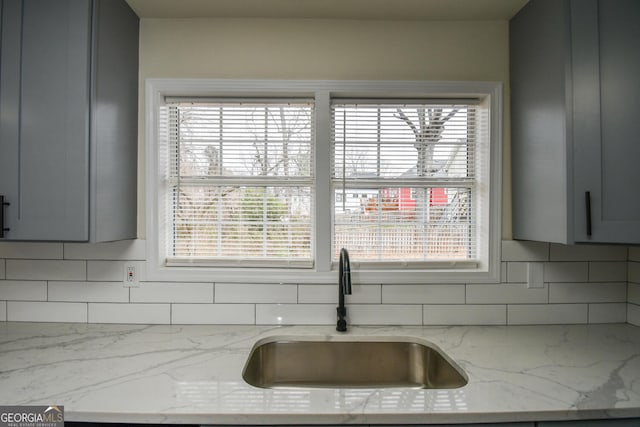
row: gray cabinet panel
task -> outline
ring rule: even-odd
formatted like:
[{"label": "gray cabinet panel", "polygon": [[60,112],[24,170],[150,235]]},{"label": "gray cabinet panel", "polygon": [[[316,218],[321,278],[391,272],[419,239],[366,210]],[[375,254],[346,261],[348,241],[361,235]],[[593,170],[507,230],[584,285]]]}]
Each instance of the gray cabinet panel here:
[{"label": "gray cabinet panel", "polygon": [[[416,425],[412,427],[449,427],[453,426],[466,427],[535,427],[535,422],[505,422],[503,423],[482,423],[448,424],[432,424]],[[393,427],[408,426],[401,424],[396,424],[392,425],[385,425],[385,427]],[[370,425],[370,427],[374,427],[376,425]]]},{"label": "gray cabinet panel", "polygon": [[[600,62],[600,79],[602,150],[602,202],[600,208],[600,218],[607,233],[622,241],[625,233],[635,233],[636,242],[640,241],[640,199],[637,195],[640,184],[640,169],[637,164],[640,159],[640,121],[637,116],[640,109],[640,86],[637,81],[640,74],[640,2],[633,0],[610,0],[599,2],[599,20],[598,25]],[[617,225],[628,223],[629,227]]]},{"label": "gray cabinet panel", "polygon": [[[637,142],[640,129],[640,123],[634,115],[640,105],[640,88],[636,82],[640,66],[640,4],[636,1],[617,0],[603,1],[590,0],[572,8],[574,80],[574,125],[575,205],[579,207],[575,220],[575,240],[582,242],[625,242],[632,243],[640,241],[640,199],[634,196],[640,183],[640,170],[636,165],[640,155],[640,146]],[[593,222],[592,236],[586,235],[584,195],[588,190],[592,196],[591,213]]]},{"label": "gray cabinet panel", "polygon": [[21,14],[21,3],[14,1],[3,0],[1,14],[1,30],[0,39],[2,46],[0,53],[0,195],[4,195],[8,203],[13,204],[5,209],[5,227],[15,222],[10,217],[15,211],[15,202],[18,198],[18,194],[19,152],[19,145],[15,142],[19,140],[20,73],[21,19],[14,19]]},{"label": "gray cabinet panel", "polygon": [[6,210],[7,240],[102,241],[136,238],[138,19],[124,1],[108,0],[3,0],[2,19],[2,56],[0,80],[0,105],[2,120],[0,124],[0,192],[11,205]]},{"label": "gray cabinet panel", "polygon": [[[444,427],[448,426],[475,427],[535,427],[535,422],[507,422],[505,423],[481,423],[459,424],[410,424],[412,425],[404,424],[360,424],[361,427],[400,427],[404,426],[421,427]],[[297,427],[336,427],[339,425],[327,424],[322,425],[301,424],[296,424]],[[234,427],[231,425],[208,425],[201,425],[201,427]],[[260,427],[263,425],[254,424],[252,425],[247,425],[244,427]],[[274,427],[285,427],[288,425],[280,425]],[[75,425],[80,423],[71,423]]]},{"label": "gray cabinet panel", "polygon": [[80,0],[73,2],[44,2],[36,0],[24,0],[23,5],[22,52],[21,61],[19,147],[19,198],[10,211],[17,211],[17,221],[10,226],[25,239],[48,239],[88,240],[88,156],[90,36],[89,29],[90,3]]},{"label": "gray cabinet panel", "polygon": [[[640,158],[640,121],[635,116],[640,106],[640,87],[637,83],[640,67],[640,2],[633,0],[582,0],[578,1],[532,0],[510,21],[510,38],[512,105],[513,234],[516,239],[538,240],[562,243],[588,242],[601,243],[640,243],[640,198],[635,196],[640,182],[640,169],[636,164]],[[587,209],[586,192],[590,195],[591,207]]]},{"label": "gray cabinet panel", "polygon": [[510,52],[512,145],[513,227],[514,237],[530,240],[555,241],[566,234],[568,215],[567,209],[571,176],[567,172],[567,146],[558,143],[560,138],[568,141],[571,128],[567,125],[571,112],[566,109],[571,87],[567,74],[570,70],[568,54],[569,48],[568,3],[552,0],[539,2],[532,6],[525,6],[527,12],[516,15],[510,25]]},{"label": "gray cabinet panel", "polygon": [[135,238],[137,231],[136,207],[137,203],[137,180],[138,52],[138,18],[124,1],[99,0],[95,4],[96,10],[93,35],[97,47],[93,53],[93,102],[91,107],[93,114],[91,137],[93,150],[91,154],[91,167],[94,172],[93,187],[91,193],[91,241],[105,241]]},{"label": "gray cabinet panel", "polygon": [[545,422],[538,422],[537,427],[637,427],[640,423],[640,419],[612,419],[610,420],[591,420],[569,421]]},{"label": "gray cabinet panel", "polygon": [[[597,232],[593,239],[600,234],[601,228],[595,225],[593,220],[598,217],[596,207],[601,199],[600,177],[600,152],[599,148],[601,139],[598,52],[597,21],[597,0],[586,0],[577,7],[572,2],[571,15],[571,32],[572,44],[571,48],[573,97],[572,101],[573,115],[573,137],[567,140],[573,156],[573,168],[574,186],[571,193],[574,210],[573,225],[573,241],[587,241],[589,233]],[[592,208],[587,213],[586,200],[588,190]],[[587,230],[587,215],[591,215],[592,226],[590,231]],[[571,236],[571,230],[567,231]]]}]

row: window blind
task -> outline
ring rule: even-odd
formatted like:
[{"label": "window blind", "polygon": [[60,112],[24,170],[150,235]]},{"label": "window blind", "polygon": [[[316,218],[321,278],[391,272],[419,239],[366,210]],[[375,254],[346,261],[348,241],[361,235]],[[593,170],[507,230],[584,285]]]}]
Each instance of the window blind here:
[{"label": "window blind", "polygon": [[477,102],[472,100],[433,101],[343,100],[337,99],[332,102],[332,166],[331,170],[334,206],[333,237],[333,260],[337,259],[341,247],[348,247],[353,261],[365,263],[432,263],[437,266],[449,262],[474,266],[477,254],[476,217],[473,213],[476,189]]},{"label": "window blind", "polygon": [[163,110],[167,116],[167,144],[166,197],[167,213],[173,226],[168,235],[167,265],[196,264],[200,263],[223,266],[308,266],[312,264],[313,160],[314,123],[313,118],[313,102],[306,100],[167,100]]}]

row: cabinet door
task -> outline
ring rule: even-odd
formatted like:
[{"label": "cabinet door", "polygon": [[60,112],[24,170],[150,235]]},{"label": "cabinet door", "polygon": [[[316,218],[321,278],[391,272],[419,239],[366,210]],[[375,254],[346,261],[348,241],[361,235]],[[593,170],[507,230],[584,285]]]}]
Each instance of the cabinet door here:
[{"label": "cabinet door", "polygon": [[636,427],[640,424],[640,419],[612,419],[610,420],[592,420],[570,421],[546,422],[538,422],[537,427]]},{"label": "cabinet door", "polygon": [[7,239],[32,240],[71,240],[84,241],[88,239],[89,138],[90,48],[91,3],[83,0],[48,1],[44,0],[3,0],[3,33],[9,36],[8,42],[2,37],[2,155],[3,160],[0,178],[7,201],[11,204],[6,210]]},{"label": "cabinet door", "polygon": [[573,224],[566,210],[573,204],[572,195],[569,190],[571,182],[568,178],[572,172],[567,163],[567,156],[570,134],[567,129],[570,118],[566,110],[570,97],[571,82],[567,75],[570,65],[568,54],[570,49],[569,24],[569,3],[554,0],[529,2],[510,22],[510,57],[512,156],[513,237],[517,239],[547,241],[565,243],[573,237],[568,227]]},{"label": "cabinet door", "polygon": [[[573,143],[575,178],[575,240],[579,242],[640,243],[640,198],[638,194],[640,183],[640,125],[637,114],[640,109],[640,86],[638,80],[640,68],[640,4],[637,0],[592,0],[577,2],[572,10],[574,85],[574,134]],[[587,234],[586,192],[590,194],[591,220],[591,236]]]},{"label": "cabinet door", "polygon": [[0,35],[0,172],[0,193],[11,206],[6,208],[0,206],[5,212],[5,227],[13,226],[14,221],[8,217],[13,211],[13,206],[17,197],[18,187],[19,129],[20,65],[21,5],[19,1],[3,0],[1,12]]}]

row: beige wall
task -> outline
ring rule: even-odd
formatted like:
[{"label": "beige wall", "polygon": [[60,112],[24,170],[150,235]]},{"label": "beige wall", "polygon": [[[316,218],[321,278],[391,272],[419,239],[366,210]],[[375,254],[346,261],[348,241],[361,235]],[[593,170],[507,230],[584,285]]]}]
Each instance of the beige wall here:
[{"label": "beige wall", "polygon": [[[233,19],[143,19],[141,23],[140,44],[141,109],[140,114],[140,170],[139,235],[144,238],[144,79],[149,78],[226,78],[331,80],[335,79],[390,80],[467,80],[504,82],[505,108],[503,157],[509,160],[508,77],[508,23],[504,21],[376,21],[320,20]],[[506,159],[503,163],[503,238],[511,237],[510,191],[510,164]]]}]

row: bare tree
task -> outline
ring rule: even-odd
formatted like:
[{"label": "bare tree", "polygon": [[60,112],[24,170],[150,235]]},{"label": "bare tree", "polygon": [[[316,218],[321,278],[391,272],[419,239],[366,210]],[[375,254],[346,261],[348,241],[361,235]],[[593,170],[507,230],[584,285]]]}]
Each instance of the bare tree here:
[{"label": "bare tree", "polygon": [[438,167],[433,160],[433,156],[435,145],[440,139],[445,129],[446,123],[458,113],[459,109],[455,108],[445,114],[442,107],[433,107],[429,108],[421,107],[416,108],[417,116],[417,124],[409,118],[402,108],[397,108],[397,117],[405,122],[411,129],[415,137],[414,147],[416,148],[418,156],[416,173],[418,177],[432,176],[442,168],[442,166]]},{"label": "bare tree", "polygon": [[[442,164],[437,164],[434,160],[434,154],[436,145],[440,140],[445,130],[445,124],[458,113],[459,108],[453,108],[445,113],[443,107],[428,107],[420,106],[415,109],[417,117],[417,123],[408,116],[402,108],[397,108],[397,117],[406,123],[413,132],[415,139],[414,146],[417,151],[416,177],[426,177],[433,176],[448,166],[449,162],[455,157],[455,149],[450,160]],[[432,213],[426,190],[418,192],[416,203],[423,208],[419,212],[420,224],[428,226],[427,239],[422,239],[422,248],[423,254],[439,250],[433,247],[433,239],[440,231],[430,224],[432,214],[441,217],[439,213]]]},{"label": "bare tree", "polygon": [[[212,254],[213,248],[210,239],[212,235],[220,239],[222,230],[214,225],[225,213],[219,209],[221,200],[233,194],[236,188],[231,186],[223,188],[181,184],[176,199],[177,209],[176,213],[177,221],[176,231],[180,244],[176,251],[182,251],[181,255],[198,256],[207,256]],[[183,179],[189,179],[195,177],[212,177],[224,175],[225,171],[222,162],[222,151],[220,146],[216,147],[214,142],[220,140],[221,136],[220,132],[210,132],[205,135],[207,142],[197,140],[204,135],[196,135],[199,124],[210,120],[210,115],[202,114],[201,110],[184,108],[180,112],[178,119],[178,133],[181,140],[177,161],[180,175]],[[209,244],[202,245],[202,241],[209,241]]]},{"label": "bare tree", "polygon": [[[306,108],[287,108],[282,105],[257,108],[252,117],[252,125],[247,129],[253,134],[254,140],[253,144],[254,152],[249,167],[251,171],[263,176],[283,176],[287,177],[293,175],[303,176],[309,172],[310,147],[308,143],[296,144],[297,141],[305,141],[307,137],[298,138],[309,131],[311,122],[310,113]],[[277,195],[264,193],[264,200],[268,201],[270,197],[278,197],[283,207],[281,211],[282,218],[281,225],[282,232],[287,234],[288,248],[293,247],[294,233],[292,228],[295,217],[293,202],[294,188],[284,185]],[[265,202],[262,215],[265,222],[270,214],[267,210],[270,205]],[[270,236],[263,236],[268,240]]]}]

